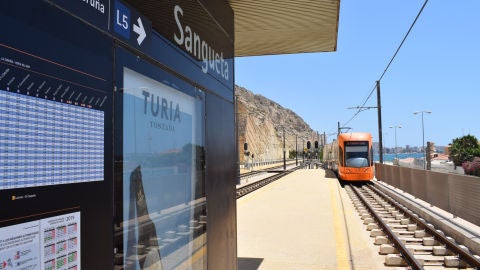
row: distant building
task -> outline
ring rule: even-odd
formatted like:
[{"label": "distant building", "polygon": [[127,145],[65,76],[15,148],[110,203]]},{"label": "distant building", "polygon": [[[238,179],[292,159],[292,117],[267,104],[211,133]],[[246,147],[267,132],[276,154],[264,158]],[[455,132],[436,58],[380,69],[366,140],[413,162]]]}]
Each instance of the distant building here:
[{"label": "distant building", "polygon": [[431,153],[435,153],[437,152],[436,147],[434,142],[427,142],[428,152]]},{"label": "distant building", "polygon": [[443,152],[445,155],[450,156],[450,150],[451,144],[449,144],[449,145],[444,147]]}]

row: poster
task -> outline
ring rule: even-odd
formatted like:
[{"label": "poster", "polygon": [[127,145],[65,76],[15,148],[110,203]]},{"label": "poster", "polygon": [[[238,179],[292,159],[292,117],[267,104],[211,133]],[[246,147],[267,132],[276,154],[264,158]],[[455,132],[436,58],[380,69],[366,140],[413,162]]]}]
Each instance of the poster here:
[{"label": "poster", "polygon": [[0,228],[0,270],[34,270],[38,269],[45,270],[80,270],[80,212],[66,214],[38,220]]},{"label": "poster", "polygon": [[[189,95],[166,84],[152,79],[124,67],[123,112],[123,169],[124,265],[127,269],[170,269],[179,263],[180,258],[189,258],[195,250],[193,242],[197,236],[204,233],[206,224],[200,225],[201,219],[205,222],[205,196],[202,191],[203,179],[202,153],[204,144],[202,119],[204,99],[192,86],[191,92],[197,94]],[[168,254],[175,254],[175,259],[168,259]],[[199,229],[204,229],[201,234]]]}]

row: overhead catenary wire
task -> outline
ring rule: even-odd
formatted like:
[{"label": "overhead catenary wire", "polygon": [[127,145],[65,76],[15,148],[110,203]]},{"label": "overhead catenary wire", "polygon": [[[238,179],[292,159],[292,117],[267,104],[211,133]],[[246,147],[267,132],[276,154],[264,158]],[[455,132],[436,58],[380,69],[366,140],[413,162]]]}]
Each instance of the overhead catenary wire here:
[{"label": "overhead catenary wire", "polygon": [[362,109],[368,101],[372,95],[374,91],[376,88],[376,84],[374,84],[373,88],[370,93],[364,101],[361,106],[358,106],[358,109],[350,119],[343,124],[343,126],[344,126],[351,122],[360,112],[364,110],[365,109]]},{"label": "overhead catenary wire", "polygon": [[406,39],[410,33],[417,21],[419,17],[423,11],[428,1],[429,0],[426,0],[422,6],[416,17],[411,25],[409,29],[405,35],[402,41],[395,52],[388,64],[387,66],[378,80],[379,81],[381,81],[383,77],[388,70],[390,66],[394,60],[399,51],[403,45]]},{"label": "overhead catenary wire", "polygon": [[[395,59],[398,53],[402,47],[417,21],[420,16],[422,13],[425,7],[429,0],[425,0],[425,1],[421,8],[417,14],[414,20],[410,26],[407,32],[404,36],[401,42],[385,68],[377,81],[381,81]],[[362,105],[357,107],[358,108],[357,110],[349,120],[345,122],[342,126],[343,127],[355,119],[356,116],[362,111],[364,111],[362,109],[368,101],[372,96],[376,88],[376,84],[374,86],[367,97],[364,101]]]},{"label": "overhead catenary wire", "polygon": [[[367,103],[374,91],[376,87],[376,83],[373,87],[372,91],[370,93],[364,101],[362,105],[361,106],[357,106],[357,110],[351,118],[343,124],[340,128],[341,129],[343,128],[351,122],[358,114],[364,110],[367,110],[364,107],[366,103]],[[336,133],[331,133],[334,134],[338,134]]]}]

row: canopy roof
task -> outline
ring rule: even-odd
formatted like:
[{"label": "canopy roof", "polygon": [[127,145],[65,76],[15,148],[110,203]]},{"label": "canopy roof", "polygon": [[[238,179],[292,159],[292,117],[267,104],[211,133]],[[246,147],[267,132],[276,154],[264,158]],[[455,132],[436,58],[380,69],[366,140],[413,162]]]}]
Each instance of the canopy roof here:
[{"label": "canopy roof", "polygon": [[[227,0],[199,0],[181,2],[186,15],[182,19],[186,24],[193,25],[202,37],[215,39],[222,32],[234,45],[234,56],[249,56],[314,52],[327,52],[336,51],[339,16],[340,0]],[[170,39],[174,38],[171,31],[176,31],[177,26],[173,18],[173,5],[177,2],[173,1],[145,0],[125,0],[137,9],[151,20],[153,28]],[[195,16],[206,17],[205,11],[216,19],[220,28],[212,24],[205,25],[203,21],[198,21]],[[230,9],[225,9],[229,4],[232,9],[234,18],[233,25],[229,19],[232,15]],[[218,47],[227,46],[226,44],[219,44]],[[231,57],[229,54],[224,57]]]},{"label": "canopy roof", "polygon": [[235,44],[235,56],[248,56],[313,52],[325,52],[336,51],[339,15],[340,0],[228,0],[234,12]]}]

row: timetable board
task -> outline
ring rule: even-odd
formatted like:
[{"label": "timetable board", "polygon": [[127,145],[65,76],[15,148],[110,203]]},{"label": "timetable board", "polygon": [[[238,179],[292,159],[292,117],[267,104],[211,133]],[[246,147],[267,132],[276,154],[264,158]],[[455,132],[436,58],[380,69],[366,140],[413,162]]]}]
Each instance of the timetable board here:
[{"label": "timetable board", "polygon": [[0,24],[4,26],[0,39],[0,206],[0,243],[11,243],[0,248],[0,262],[11,260],[12,264],[25,263],[11,269],[62,269],[111,269],[110,259],[113,255],[113,236],[107,232],[112,230],[111,216],[104,214],[113,212],[113,97],[113,45],[110,37],[54,5],[49,1],[24,0],[0,2]]},{"label": "timetable board", "polygon": [[[91,81],[104,82],[102,78],[44,57],[36,56],[31,52],[0,43],[0,190],[99,181],[104,181],[105,112],[103,108],[107,97],[103,92],[90,86]],[[67,77],[59,77],[63,73]]]},{"label": "timetable board", "polygon": [[0,189],[8,189],[85,182],[103,180],[104,162],[104,112],[92,109],[21,94],[0,89]]}]

